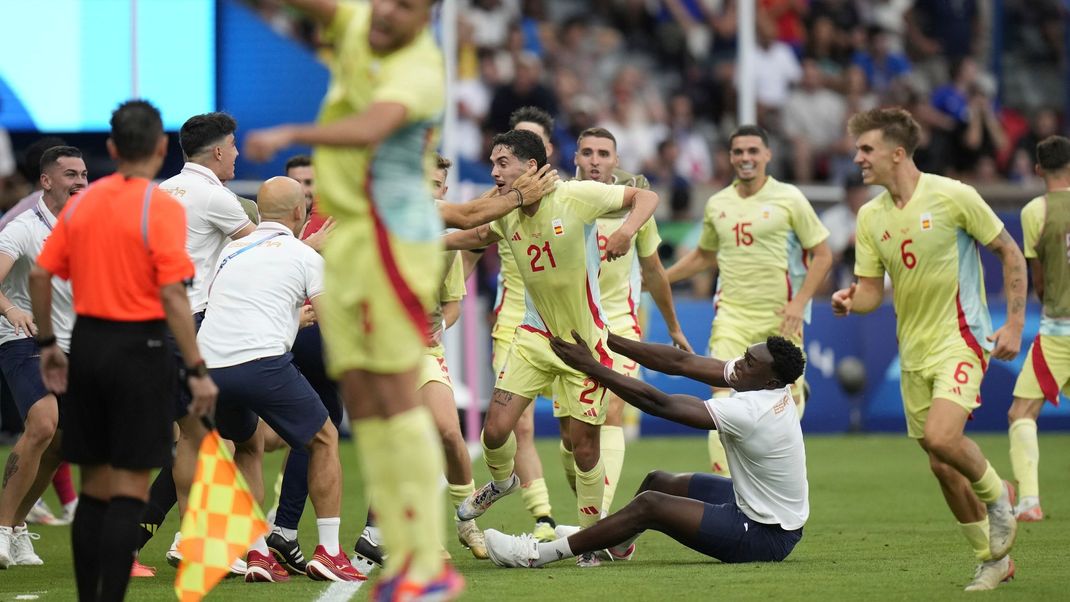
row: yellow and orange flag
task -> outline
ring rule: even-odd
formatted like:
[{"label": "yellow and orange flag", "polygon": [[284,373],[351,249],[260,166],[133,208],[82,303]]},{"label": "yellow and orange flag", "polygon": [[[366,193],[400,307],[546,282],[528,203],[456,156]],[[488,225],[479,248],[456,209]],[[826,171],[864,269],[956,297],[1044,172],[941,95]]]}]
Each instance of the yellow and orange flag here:
[{"label": "yellow and orange flag", "polygon": [[179,548],[183,558],[175,580],[175,593],[182,602],[201,600],[213,587],[229,573],[231,561],[244,556],[251,543],[269,530],[261,509],[254,499],[245,480],[236,467],[230,449],[214,429],[205,437],[200,449],[195,475],[190,492],[187,512],[182,521]]}]

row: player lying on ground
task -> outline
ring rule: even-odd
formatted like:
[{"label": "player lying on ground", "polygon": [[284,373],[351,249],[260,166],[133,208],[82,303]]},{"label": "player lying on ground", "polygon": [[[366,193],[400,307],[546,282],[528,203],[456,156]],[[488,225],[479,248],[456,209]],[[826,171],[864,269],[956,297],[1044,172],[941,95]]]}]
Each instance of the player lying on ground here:
[{"label": "player lying on ground", "polygon": [[736,390],[734,396],[703,401],[690,395],[668,395],[638,380],[617,373],[601,365],[578,334],[573,331],[574,344],[555,336],[550,342],[554,351],[566,364],[589,375],[630,404],[650,414],[697,428],[719,431],[734,478],[698,473],[673,474],[657,471],[648,474],[635,497],[619,511],[566,538],[538,544],[531,535],[510,536],[491,529],[484,532],[490,557],[499,566],[532,568],[575,555],[596,552],[603,558],[630,559],[636,538],[649,528],[664,533],[690,548],[724,562],[782,561],[802,538],[802,528],[809,515],[804,443],[789,386],[801,375],[805,364],[801,349],[777,335],[750,347],[742,357],[726,361],[695,355],[671,346],[642,343],[611,334],[608,340],[611,349],[653,370],[692,378]]}]

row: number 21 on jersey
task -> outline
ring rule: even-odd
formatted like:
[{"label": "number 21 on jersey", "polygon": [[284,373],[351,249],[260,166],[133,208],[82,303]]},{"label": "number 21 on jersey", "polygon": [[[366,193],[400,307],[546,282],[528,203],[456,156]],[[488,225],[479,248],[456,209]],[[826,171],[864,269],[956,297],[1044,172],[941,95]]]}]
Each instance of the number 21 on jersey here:
[{"label": "number 21 on jersey", "polygon": [[[531,272],[537,272],[543,271],[548,263],[550,268],[556,268],[556,262],[553,255],[549,241],[545,241],[541,248],[537,245],[533,244],[528,247],[526,252],[530,260]],[[548,261],[543,261],[544,253]]]}]

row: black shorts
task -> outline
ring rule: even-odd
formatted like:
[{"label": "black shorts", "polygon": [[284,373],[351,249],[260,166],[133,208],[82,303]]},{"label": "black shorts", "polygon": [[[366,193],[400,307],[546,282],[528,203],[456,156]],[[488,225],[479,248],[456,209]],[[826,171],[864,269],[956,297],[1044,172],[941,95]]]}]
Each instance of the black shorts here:
[{"label": "black shorts", "polygon": [[[174,398],[174,413],[175,421],[184,417],[188,414],[188,407],[192,401],[192,395],[189,389],[186,377],[186,364],[172,333],[168,329],[167,334],[167,341],[174,358],[176,369],[176,386]],[[192,314],[195,333],[198,333],[205,316],[205,312],[201,311]]]},{"label": "black shorts", "polygon": [[78,316],[72,335],[67,394],[60,400],[65,420],[62,447],[64,460],[81,465],[107,465],[130,470],[141,470],[169,466],[171,459],[175,389],[177,385],[176,366],[166,341],[167,329],[164,320],[141,322],[118,322]]}]

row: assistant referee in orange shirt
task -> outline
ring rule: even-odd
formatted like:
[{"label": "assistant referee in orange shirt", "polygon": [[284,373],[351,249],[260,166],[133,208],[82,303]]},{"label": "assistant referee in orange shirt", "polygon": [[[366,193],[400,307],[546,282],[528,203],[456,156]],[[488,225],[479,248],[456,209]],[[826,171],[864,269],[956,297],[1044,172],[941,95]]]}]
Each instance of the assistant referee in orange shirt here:
[{"label": "assistant referee in orange shirt", "polygon": [[[124,103],[112,114],[108,152],[117,163],[117,172],[96,182],[66,204],[30,275],[30,292],[41,352],[42,377],[47,388],[62,395],[60,407],[64,433],[61,449],[65,460],[81,465],[81,496],[71,529],[77,588],[81,601],[110,601],[123,599],[139,537],[139,521],[148,496],[151,469],[170,465],[175,389],[179,383],[165,334],[170,327],[187,367],[187,383],[193,396],[189,413],[202,416],[213,412],[217,392],[198,350],[186,288],[195,271],[185,248],[186,222],[183,206],[151,182],[165,159],[167,144],[159,111],[148,102],[136,100]],[[69,361],[57,345],[50,318],[52,275],[71,281],[76,316]]]}]

